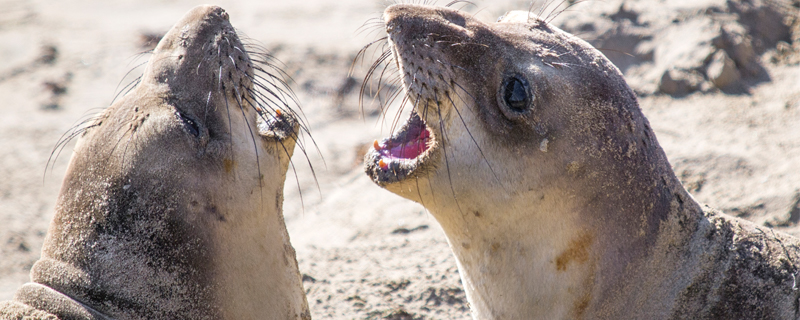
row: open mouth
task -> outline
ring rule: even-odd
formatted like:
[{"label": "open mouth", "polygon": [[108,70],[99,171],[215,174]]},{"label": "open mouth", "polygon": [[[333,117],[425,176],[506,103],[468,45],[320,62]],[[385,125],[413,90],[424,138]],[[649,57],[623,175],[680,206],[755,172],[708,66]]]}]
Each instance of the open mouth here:
[{"label": "open mouth", "polygon": [[380,184],[384,184],[401,181],[419,170],[422,164],[426,161],[435,145],[432,133],[426,124],[414,110],[407,123],[393,136],[382,141],[375,141],[372,150],[368,152],[365,160],[367,173],[371,176],[374,181]]}]

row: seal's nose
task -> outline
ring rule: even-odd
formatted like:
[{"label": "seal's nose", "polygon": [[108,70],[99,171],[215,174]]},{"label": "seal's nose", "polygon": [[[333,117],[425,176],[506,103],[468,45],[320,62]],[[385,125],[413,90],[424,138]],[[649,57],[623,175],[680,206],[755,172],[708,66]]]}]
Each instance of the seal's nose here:
[{"label": "seal's nose", "polygon": [[176,25],[193,25],[201,22],[212,25],[229,24],[229,15],[223,8],[213,5],[198,5],[187,12],[182,19],[177,22]]},{"label": "seal's nose", "polygon": [[223,9],[220,7],[209,5],[208,6],[209,10],[207,14],[209,16],[216,17],[226,21],[229,21],[229,16],[227,12]]},{"label": "seal's nose", "polygon": [[[184,15],[162,38],[154,50],[154,55],[143,76],[144,83],[151,80],[161,84],[168,83],[173,84],[179,78],[181,83],[192,80],[205,79],[205,77],[196,77],[196,70],[204,62],[214,59],[224,58],[220,64],[220,70],[225,69],[223,65],[242,55],[241,44],[230,22],[228,13],[220,7],[211,5],[201,5],[193,8]],[[195,72],[195,76],[187,76],[191,72]],[[244,61],[250,58],[243,57]],[[235,74],[240,74],[229,70]]]},{"label": "seal's nose", "polygon": [[445,25],[462,29],[466,27],[467,18],[460,12],[451,8],[441,7],[436,7],[408,4],[396,4],[386,8],[383,15],[385,24],[389,30],[398,27],[415,27],[420,28],[420,32],[438,25]]},{"label": "seal's nose", "polygon": [[220,19],[225,21],[229,21],[229,16],[227,12],[223,8],[213,5],[199,5],[190,10],[186,15],[191,17],[198,18],[202,17],[214,19]]}]

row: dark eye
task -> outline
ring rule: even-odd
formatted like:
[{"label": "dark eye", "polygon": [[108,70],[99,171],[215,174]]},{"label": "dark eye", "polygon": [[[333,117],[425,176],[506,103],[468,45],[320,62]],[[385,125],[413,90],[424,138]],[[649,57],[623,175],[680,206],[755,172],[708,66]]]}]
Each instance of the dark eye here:
[{"label": "dark eye", "polygon": [[198,137],[200,132],[200,131],[199,127],[195,121],[179,112],[178,115],[179,118],[182,122],[184,124],[184,128],[191,134],[196,137]]},{"label": "dark eye", "polygon": [[533,98],[527,80],[518,76],[512,76],[504,79],[503,90],[503,100],[508,108],[515,112],[523,112],[529,109]]}]

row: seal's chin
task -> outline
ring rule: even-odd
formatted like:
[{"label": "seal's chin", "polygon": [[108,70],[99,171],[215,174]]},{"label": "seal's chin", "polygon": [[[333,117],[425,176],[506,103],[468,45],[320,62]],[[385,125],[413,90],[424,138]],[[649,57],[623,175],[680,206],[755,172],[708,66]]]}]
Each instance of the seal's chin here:
[{"label": "seal's chin", "polygon": [[402,181],[420,171],[429,161],[436,145],[433,133],[422,118],[414,110],[405,125],[394,135],[381,141],[375,141],[373,146],[365,156],[366,171],[374,181],[380,185],[384,185]]}]

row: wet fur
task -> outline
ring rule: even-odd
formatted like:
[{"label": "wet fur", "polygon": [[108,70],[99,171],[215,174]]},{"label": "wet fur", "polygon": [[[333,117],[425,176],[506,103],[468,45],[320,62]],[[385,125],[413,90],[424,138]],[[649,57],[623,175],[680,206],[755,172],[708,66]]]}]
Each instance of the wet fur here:
[{"label": "wet fur", "polygon": [[33,265],[30,283],[23,285],[12,301],[0,303],[0,319],[68,319],[265,319],[310,319],[296,260],[282,217],[283,183],[299,132],[294,97],[280,73],[257,48],[242,45],[222,8],[201,5],[188,13],[159,43],[142,77],[133,83],[130,90],[104,112],[65,135],[57,148],[63,147],[69,140],[79,136],[56,206],[56,212],[42,251],[42,258]]},{"label": "wet fur", "polygon": [[[378,166],[376,151],[366,156],[366,172],[382,187],[424,205],[441,224],[456,258],[475,319],[794,319],[798,318],[797,263],[800,256],[800,240],[700,207],[681,186],[638,105],[637,99],[615,66],[587,43],[554,27],[532,12],[510,12],[501,23],[483,23],[466,14],[449,8],[399,4],[388,8],[383,15],[392,38],[379,58],[368,74],[404,84],[404,105],[415,109],[426,121],[436,141],[419,165],[399,181]],[[535,99],[531,109],[515,115],[502,107],[498,93],[502,79],[510,73],[522,74],[530,83]]]}]

